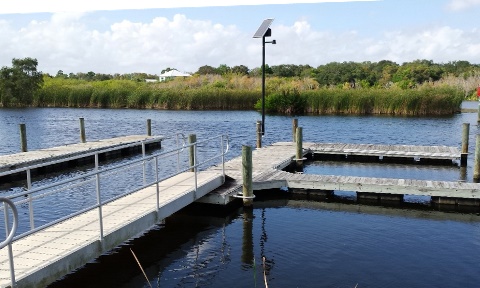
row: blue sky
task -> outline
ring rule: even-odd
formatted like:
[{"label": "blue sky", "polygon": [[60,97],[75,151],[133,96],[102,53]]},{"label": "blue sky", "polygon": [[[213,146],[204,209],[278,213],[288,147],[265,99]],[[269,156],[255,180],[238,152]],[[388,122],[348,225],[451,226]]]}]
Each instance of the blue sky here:
[{"label": "blue sky", "polygon": [[39,61],[39,70],[55,75],[60,69],[67,73],[73,72],[120,73],[142,72],[157,74],[163,69],[170,67],[187,72],[196,72],[200,66],[207,65],[217,67],[222,64],[230,66],[245,65],[252,69],[261,65],[261,40],[252,38],[253,34],[265,18],[275,18],[272,27],[272,39],[277,40],[277,45],[266,45],[266,61],[269,65],[292,64],[308,64],[314,67],[331,62],[351,61],[355,62],[389,60],[401,63],[418,59],[425,59],[440,63],[459,60],[480,64],[480,31],[479,24],[480,0],[400,0],[354,1],[341,0],[321,1],[251,0],[222,2],[231,6],[216,7],[217,1],[171,0],[101,1],[85,0],[76,4],[71,1],[49,0],[17,0],[7,2],[0,10],[0,66],[10,66],[12,58],[34,57]]}]

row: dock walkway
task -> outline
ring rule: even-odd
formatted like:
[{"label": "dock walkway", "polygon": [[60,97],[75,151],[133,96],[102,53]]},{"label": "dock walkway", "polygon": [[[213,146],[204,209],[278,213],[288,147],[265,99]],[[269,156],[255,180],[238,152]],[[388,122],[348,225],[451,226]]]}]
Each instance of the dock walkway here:
[{"label": "dock walkway", "polygon": [[[124,241],[145,231],[160,221],[206,194],[223,183],[223,175],[215,172],[201,172],[197,173],[198,185],[195,193],[195,172],[185,172],[159,183],[159,195],[160,207],[157,212],[157,193],[156,184],[102,206],[104,239],[100,242],[99,214],[97,209],[95,209],[40,231],[14,242],[12,246],[14,258],[15,279],[18,287],[43,287],[76,268],[80,267],[89,261],[112,249]],[[8,287],[10,283],[10,273],[7,247],[0,250],[0,287]]]},{"label": "dock walkway", "polygon": [[[18,287],[42,287],[78,267],[110,250],[124,241],[147,230],[156,223],[194,201],[224,205],[234,201],[242,189],[242,156],[212,166],[198,173],[190,172],[177,173],[156,185],[147,184],[142,189],[102,205],[101,214],[97,207],[68,220],[63,221],[24,237],[17,237],[11,245],[14,261],[15,279]],[[399,195],[407,194],[474,200],[474,205],[480,205],[480,184],[473,183],[401,179],[374,178],[347,176],[297,174],[281,171],[295,161],[296,144],[291,142],[280,142],[252,151],[253,169],[252,173],[254,190],[285,188],[325,191],[341,190],[362,193],[392,194]],[[9,248],[0,249],[0,287],[9,287],[11,279],[8,256]],[[403,154],[393,149],[398,157],[412,157],[411,151],[418,157],[420,151],[427,151],[431,157],[441,157],[437,153],[447,153],[430,147],[407,146]],[[303,155],[323,152],[334,144],[303,143]],[[373,145],[356,146],[356,153],[374,154],[379,155],[379,151],[388,152],[387,145],[383,150]],[[451,153],[442,157],[458,156],[458,151],[451,147],[446,147]],[[352,152],[352,146],[344,145],[342,149],[334,151]],[[216,157],[224,159],[225,151]],[[134,160],[141,164],[147,158]],[[191,149],[178,148],[186,152]]]},{"label": "dock walkway", "polygon": [[141,149],[142,142],[146,145],[155,145],[160,146],[163,137],[161,136],[131,135],[102,140],[72,144],[54,147],[31,151],[17,153],[9,155],[0,155],[0,173],[35,165],[41,165],[50,162],[65,160],[71,158],[79,158],[84,157],[85,154],[105,150],[110,150],[110,152],[128,147],[132,148],[136,147]]},{"label": "dock walkway", "polygon": [[[264,148],[257,149],[252,152],[253,164],[253,190],[275,189],[285,187],[296,189],[319,190],[334,191],[332,190],[392,194],[405,194],[438,197],[446,197],[472,199],[480,199],[480,184],[476,183],[402,179],[325,175],[310,175],[289,173],[281,170],[287,167],[294,159],[296,148],[295,143],[289,142],[279,142]],[[355,155],[395,155],[395,157],[418,157],[438,159],[453,159],[461,156],[457,148],[445,146],[376,145],[360,144],[303,143],[304,154],[319,153],[355,153]],[[225,171],[227,178],[227,184],[220,187],[200,200],[200,202],[219,204],[227,204],[234,200],[236,195],[242,191],[242,160],[240,156],[225,163]],[[212,171],[220,168],[212,167]]]},{"label": "dock walkway", "polygon": [[457,159],[461,157],[461,152],[456,147],[444,146],[426,146],[404,145],[392,145],[370,144],[356,144],[334,143],[315,143],[309,148],[313,153],[324,154],[356,155],[363,156],[401,157],[427,158],[430,159]]}]

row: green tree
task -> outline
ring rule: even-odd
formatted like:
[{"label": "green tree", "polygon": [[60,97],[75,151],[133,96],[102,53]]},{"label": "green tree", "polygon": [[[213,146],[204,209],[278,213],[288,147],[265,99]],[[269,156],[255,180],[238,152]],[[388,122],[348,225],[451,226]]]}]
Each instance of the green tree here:
[{"label": "green tree", "polygon": [[216,74],[223,75],[225,75],[231,72],[231,68],[225,64],[221,64],[217,69],[216,67]]},{"label": "green tree", "polygon": [[196,73],[200,75],[215,74],[216,74],[216,69],[214,67],[207,65],[203,65],[205,66],[201,66]]},{"label": "green tree", "polygon": [[231,72],[235,74],[242,75],[247,75],[249,74],[249,70],[247,66],[243,65],[238,65],[240,66],[236,66],[232,67]]},{"label": "green tree", "polygon": [[34,92],[42,86],[43,82],[43,76],[42,72],[37,71],[38,61],[35,59],[29,57],[22,59],[12,59],[12,67],[3,67],[0,71],[0,88],[1,102],[4,107],[9,105],[10,102],[14,102],[18,105],[24,106],[32,104]]}]

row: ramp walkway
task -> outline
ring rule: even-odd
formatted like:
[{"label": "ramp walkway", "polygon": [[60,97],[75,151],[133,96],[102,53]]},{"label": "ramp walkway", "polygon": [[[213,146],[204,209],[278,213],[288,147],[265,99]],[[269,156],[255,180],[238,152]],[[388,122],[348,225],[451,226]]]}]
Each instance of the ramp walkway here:
[{"label": "ramp walkway", "polygon": [[[225,177],[223,171],[198,171],[200,165],[223,163],[228,149],[228,138],[223,135],[152,155],[113,167],[102,169],[98,166],[98,153],[95,158],[97,167],[93,172],[46,187],[34,188],[27,192],[0,199],[4,204],[7,231],[11,237],[0,244],[0,287],[43,287],[64,275],[94,259],[125,241],[144,232],[162,220],[223,184]],[[18,215],[17,208],[22,205],[32,205],[31,198],[37,199],[50,193],[49,188],[56,186],[60,187],[56,193],[63,193],[73,186],[78,187],[80,182],[92,182],[96,182],[98,203],[94,205],[42,226],[34,227],[35,220],[30,223],[30,229],[20,235],[16,235]],[[135,166],[140,166],[145,174],[146,162],[153,166],[153,180],[146,181],[148,175],[132,175],[131,181],[141,182],[140,186],[132,191],[128,191],[118,196],[103,200],[100,182],[102,178],[115,173],[122,169],[130,170]],[[198,162],[197,146],[207,143],[212,148],[212,142],[219,142],[221,150],[213,155],[209,154]],[[161,173],[169,156],[177,159],[176,172],[166,175]],[[182,153],[188,154],[193,157],[184,161],[178,156]],[[223,149],[225,143],[227,150]]]}]

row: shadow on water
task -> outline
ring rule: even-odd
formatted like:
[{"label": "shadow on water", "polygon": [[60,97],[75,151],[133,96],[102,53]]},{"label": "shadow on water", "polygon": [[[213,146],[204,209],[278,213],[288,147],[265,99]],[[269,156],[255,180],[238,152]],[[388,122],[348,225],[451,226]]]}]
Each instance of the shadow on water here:
[{"label": "shadow on water", "polygon": [[[283,262],[288,260],[283,259],[285,251],[279,247],[268,247],[279,241],[293,250],[288,253],[310,253],[289,240],[294,235],[287,235],[277,232],[271,225],[289,226],[292,221],[296,223],[302,219],[272,218],[271,214],[278,209],[300,209],[304,211],[338,212],[385,217],[397,217],[418,220],[437,221],[480,222],[479,213],[459,213],[458,209],[445,209],[417,203],[360,203],[353,199],[341,196],[326,198],[311,194],[297,194],[282,190],[255,191],[256,197],[253,209],[244,209],[235,203],[223,209],[205,204],[193,204],[167,218],[164,223],[155,227],[139,237],[129,241],[103,256],[62,278],[48,287],[52,288],[65,287],[149,287],[129,249],[134,251],[153,287],[251,287],[256,283],[263,288],[264,277],[275,283],[281,273],[300,273],[298,267],[293,271],[285,270]],[[308,286],[315,283],[307,280],[303,284]],[[290,287],[281,284],[277,282],[278,287]],[[328,226],[337,225],[333,223],[323,223]],[[318,257],[314,251],[311,257]],[[281,267],[276,267],[279,260]],[[239,269],[243,272],[233,273]],[[265,264],[261,263],[265,256]]]}]

